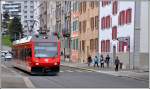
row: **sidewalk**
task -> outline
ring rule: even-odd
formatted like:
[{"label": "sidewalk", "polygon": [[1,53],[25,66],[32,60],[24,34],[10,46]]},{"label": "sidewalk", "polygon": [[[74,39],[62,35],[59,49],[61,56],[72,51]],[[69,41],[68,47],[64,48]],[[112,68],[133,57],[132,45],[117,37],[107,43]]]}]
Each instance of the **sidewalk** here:
[{"label": "sidewalk", "polygon": [[119,72],[114,71],[114,68],[112,64],[110,68],[105,68],[107,67],[103,68],[99,68],[95,67],[94,69],[93,64],[89,67],[88,67],[86,63],[73,63],[65,62],[61,62],[62,67],[63,66],[67,66],[70,67],[79,68],[85,70],[89,70],[95,72],[103,73],[116,76],[121,77],[126,77],[133,78],[139,80],[145,81],[148,82],[149,80],[149,72],[147,72],[140,70],[130,70],[124,69],[117,71]]}]

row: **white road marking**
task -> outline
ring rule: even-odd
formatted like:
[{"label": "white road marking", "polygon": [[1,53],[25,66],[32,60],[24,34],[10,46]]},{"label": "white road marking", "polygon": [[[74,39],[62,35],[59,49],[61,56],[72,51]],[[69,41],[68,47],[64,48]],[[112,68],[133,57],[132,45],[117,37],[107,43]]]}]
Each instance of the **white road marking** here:
[{"label": "white road marking", "polygon": [[35,87],[31,81],[28,77],[23,77],[23,79],[28,88],[35,88]]},{"label": "white road marking", "polygon": [[89,70],[88,70],[87,72],[93,72]]},{"label": "white road marking", "polygon": [[78,70],[75,71],[79,72],[83,72],[84,71]]},{"label": "white road marking", "polygon": [[65,71],[61,71],[59,72],[63,72]]},{"label": "white road marking", "polygon": [[67,70],[65,71],[69,72],[73,72],[75,71]]},{"label": "white road marking", "polygon": [[21,75],[15,71],[12,70],[8,68],[4,65],[0,65],[3,67],[7,69],[13,73],[17,75],[16,76],[23,78],[23,79],[25,83],[28,88],[35,88],[35,87],[31,81],[28,77],[25,77]]}]

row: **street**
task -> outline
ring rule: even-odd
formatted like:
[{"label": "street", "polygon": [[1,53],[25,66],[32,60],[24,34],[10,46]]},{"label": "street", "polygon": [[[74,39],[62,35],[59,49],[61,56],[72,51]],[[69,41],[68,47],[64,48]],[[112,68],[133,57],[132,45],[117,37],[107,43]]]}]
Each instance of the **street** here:
[{"label": "street", "polygon": [[85,70],[69,67],[61,66],[60,71],[60,73],[56,76],[44,76],[40,75],[34,76],[27,73],[21,70],[17,69],[12,66],[11,61],[4,62],[2,62],[1,68],[2,72],[1,71],[2,77],[1,84],[3,89],[4,88],[28,88],[26,87],[33,88],[71,88],[109,88],[148,88],[148,82],[138,80],[126,77],[118,77],[101,73],[93,72],[94,71]]}]

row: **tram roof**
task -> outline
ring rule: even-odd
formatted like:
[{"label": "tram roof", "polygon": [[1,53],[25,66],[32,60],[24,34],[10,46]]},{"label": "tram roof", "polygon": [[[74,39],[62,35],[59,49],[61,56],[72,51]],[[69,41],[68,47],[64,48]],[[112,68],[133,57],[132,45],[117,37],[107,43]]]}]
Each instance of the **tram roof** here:
[{"label": "tram roof", "polygon": [[49,35],[51,36],[47,36],[47,38],[44,38],[44,36],[39,37],[33,36],[28,36],[23,38],[19,40],[14,41],[13,44],[14,45],[23,43],[32,42],[30,41],[37,42],[57,42],[57,37],[53,35]]}]

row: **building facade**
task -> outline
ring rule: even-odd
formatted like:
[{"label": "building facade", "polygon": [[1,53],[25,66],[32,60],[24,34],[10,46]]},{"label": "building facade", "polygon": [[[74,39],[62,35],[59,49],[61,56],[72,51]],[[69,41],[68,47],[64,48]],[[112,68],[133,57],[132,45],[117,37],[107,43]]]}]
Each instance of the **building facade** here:
[{"label": "building facade", "polygon": [[99,20],[101,23],[100,22],[99,35],[99,52],[101,55],[102,53],[104,57],[108,54],[110,55],[113,60],[112,60],[113,62],[117,55],[118,56],[120,60],[123,64],[124,66],[122,67],[127,68],[131,68],[132,64],[133,66],[133,61],[134,43],[134,26],[135,6],[135,2],[133,1],[119,1],[116,0],[112,1],[101,1],[100,4],[100,15]]},{"label": "building facade", "polygon": [[98,31],[99,25],[99,1],[91,1],[87,2],[83,1],[84,2],[80,2],[80,8],[79,13],[80,11],[79,22],[79,43],[80,47],[79,45],[80,50],[79,55],[80,62],[87,62],[87,58],[90,54],[92,57],[96,57],[94,56],[97,55],[98,49],[98,37],[99,29]]},{"label": "building facade", "polygon": [[71,53],[71,40],[70,36],[71,32],[71,1],[66,1],[62,2],[62,7],[61,5],[62,9],[62,21],[61,19],[62,23],[62,28],[63,42],[63,48],[65,49],[63,49],[65,61],[70,61],[71,59],[70,57]]},{"label": "building facade", "polygon": [[38,34],[38,30],[40,29],[40,1],[34,1],[34,19],[36,22],[34,24],[34,33],[37,34]]},{"label": "building facade", "polygon": [[[21,2],[20,2],[6,1],[2,3],[2,8],[1,6],[2,14],[5,12],[9,12],[7,13],[11,16],[9,17],[19,17],[21,20]],[[3,19],[3,18],[2,17],[2,19]]]},{"label": "building facade", "polygon": [[26,0],[22,1],[21,7],[22,5],[21,12],[21,21],[23,28],[24,34],[25,36],[31,34],[31,30],[33,30],[33,26],[34,20],[33,22],[34,18],[34,0]]},{"label": "building facade", "polygon": [[71,61],[74,62],[79,62],[79,15],[80,17],[79,8],[80,2],[78,1],[72,1],[71,4],[71,56],[70,54],[71,58]]}]

